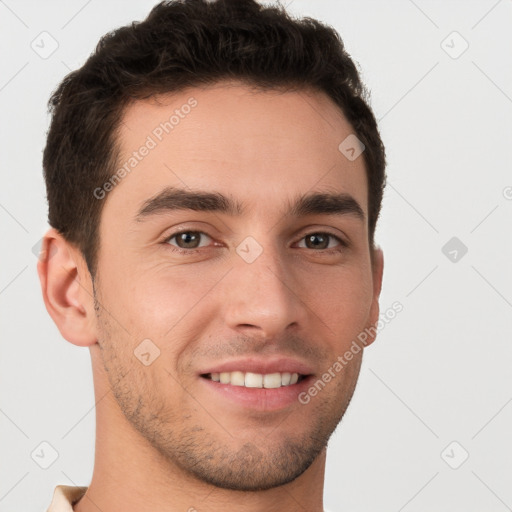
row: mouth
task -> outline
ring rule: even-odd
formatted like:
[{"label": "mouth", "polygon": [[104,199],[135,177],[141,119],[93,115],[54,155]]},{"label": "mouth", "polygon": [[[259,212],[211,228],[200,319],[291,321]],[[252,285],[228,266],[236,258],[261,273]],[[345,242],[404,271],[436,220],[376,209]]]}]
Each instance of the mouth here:
[{"label": "mouth", "polygon": [[286,372],[260,373],[246,372],[237,370],[229,372],[216,372],[201,374],[202,378],[227,385],[249,388],[256,388],[275,389],[283,387],[289,387],[301,382],[309,377],[309,375],[292,372]]},{"label": "mouth", "polygon": [[244,360],[246,361],[233,361],[213,367],[199,374],[199,381],[203,383],[208,402],[218,410],[231,411],[236,414],[241,410],[247,412],[264,414],[266,419],[268,413],[294,409],[301,406],[297,397],[310,386],[314,379],[314,374],[310,372],[309,365],[290,360],[271,361]]},{"label": "mouth", "polygon": [[294,358],[283,356],[276,356],[271,358],[251,357],[240,359],[233,359],[213,364],[208,368],[204,368],[198,372],[198,378],[209,402],[220,410],[233,411],[236,415],[241,410],[245,411],[267,413],[273,411],[289,410],[300,405],[298,396],[310,386],[314,378],[313,368],[309,362]]}]

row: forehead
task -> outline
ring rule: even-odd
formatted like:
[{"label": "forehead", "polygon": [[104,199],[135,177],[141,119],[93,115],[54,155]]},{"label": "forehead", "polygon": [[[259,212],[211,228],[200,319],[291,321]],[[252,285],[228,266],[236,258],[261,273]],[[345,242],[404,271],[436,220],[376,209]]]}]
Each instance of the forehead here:
[{"label": "forehead", "polygon": [[132,213],[145,201],[167,186],[205,190],[213,190],[234,196],[244,203],[257,205],[264,201],[267,210],[282,201],[283,196],[292,197],[314,190],[346,192],[356,198],[363,210],[367,212],[367,183],[363,157],[350,161],[338,148],[354,131],[337,106],[324,93],[302,90],[296,91],[256,90],[242,83],[232,82],[221,82],[204,88],[194,87],[175,94],[162,95],[133,103],[125,110],[119,132],[120,153],[118,167],[125,170],[108,197],[108,202],[120,212]]}]

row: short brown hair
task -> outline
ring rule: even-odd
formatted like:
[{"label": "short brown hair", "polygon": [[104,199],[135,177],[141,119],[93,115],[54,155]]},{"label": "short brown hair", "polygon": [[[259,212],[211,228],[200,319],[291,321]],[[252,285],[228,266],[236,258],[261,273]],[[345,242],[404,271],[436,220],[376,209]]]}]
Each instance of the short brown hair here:
[{"label": "short brown hair", "polygon": [[79,248],[83,254],[93,279],[96,271],[99,242],[99,226],[103,201],[94,198],[93,191],[109,180],[115,171],[118,158],[117,133],[125,107],[132,101],[161,93],[172,93],[189,87],[212,84],[223,79],[236,79],[263,89],[292,87],[317,90],[325,93],[338,105],[365,147],[364,156],[368,181],[369,229],[370,248],[374,246],[374,233],[380,211],[385,181],[385,151],[374,115],[368,102],[368,93],[339,35],[334,29],[311,18],[294,19],[280,6],[263,6],[252,0],[175,0],[162,2],[155,6],[143,22],[136,22],[108,33],[101,38],[94,52],[81,68],[68,74],[52,95],[48,104],[52,118],[43,157],[43,166],[49,207],[48,222],[67,240]]}]

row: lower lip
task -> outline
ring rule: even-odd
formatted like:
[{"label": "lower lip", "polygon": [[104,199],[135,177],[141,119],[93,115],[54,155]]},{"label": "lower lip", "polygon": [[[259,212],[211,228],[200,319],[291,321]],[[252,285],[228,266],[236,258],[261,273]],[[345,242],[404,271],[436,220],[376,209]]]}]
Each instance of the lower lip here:
[{"label": "lower lip", "polygon": [[309,387],[312,376],[310,375],[295,384],[276,388],[254,388],[225,384],[205,378],[199,377],[202,382],[207,386],[210,391],[217,394],[238,405],[252,410],[263,411],[275,411],[286,408],[295,403],[299,404],[298,395]]}]

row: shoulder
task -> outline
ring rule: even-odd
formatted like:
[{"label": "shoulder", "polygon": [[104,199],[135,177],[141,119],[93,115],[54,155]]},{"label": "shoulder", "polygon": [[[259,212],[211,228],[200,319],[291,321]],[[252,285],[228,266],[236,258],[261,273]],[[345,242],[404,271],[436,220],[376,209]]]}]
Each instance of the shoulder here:
[{"label": "shoulder", "polygon": [[54,491],[52,501],[46,512],[73,512],[73,504],[79,500],[85,493],[88,488],[89,487],[77,486],[57,485]]}]

